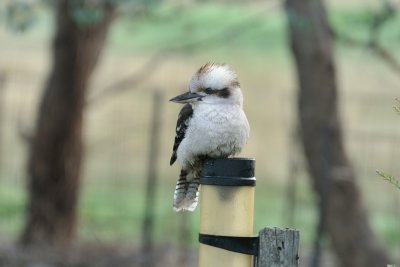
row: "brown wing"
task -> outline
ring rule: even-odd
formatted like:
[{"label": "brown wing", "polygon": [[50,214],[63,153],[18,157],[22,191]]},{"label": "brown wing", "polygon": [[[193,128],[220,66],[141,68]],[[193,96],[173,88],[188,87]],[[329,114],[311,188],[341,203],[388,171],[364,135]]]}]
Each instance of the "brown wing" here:
[{"label": "brown wing", "polygon": [[193,112],[192,106],[189,104],[185,104],[187,105],[184,105],[179,114],[176,127],[176,133],[175,140],[173,148],[173,152],[170,161],[170,165],[171,165],[175,162],[177,158],[177,153],[176,155],[179,146],[181,142],[185,136],[186,131],[189,124],[190,119],[192,118]]}]

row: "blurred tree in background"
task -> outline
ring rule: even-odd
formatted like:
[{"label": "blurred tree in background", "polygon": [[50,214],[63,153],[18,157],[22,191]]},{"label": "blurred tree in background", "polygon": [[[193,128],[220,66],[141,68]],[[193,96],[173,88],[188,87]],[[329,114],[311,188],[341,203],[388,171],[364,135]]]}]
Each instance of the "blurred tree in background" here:
[{"label": "blurred tree in background", "polygon": [[60,0],[55,3],[56,17],[56,28],[53,43],[53,63],[38,112],[36,131],[32,137],[30,147],[28,168],[29,178],[29,193],[26,225],[21,238],[22,244],[68,244],[75,233],[76,218],[82,162],[82,136],[83,114],[86,98],[86,93],[90,76],[97,63],[106,39],[109,28],[114,16],[115,7],[112,3],[80,0]]},{"label": "blurred tree in background", "polygon": [[[384,266],[390,262],[389,258],[371,228],[366,211],[362,201],[355,175],[347,157],[342,138],[342,124],[340,120],[338,109],[338,91],[336,79],[336,70],[332,48],[332,41],[331,28],[327,21],[325,9],[322,0],[309,0],[305,1],[287,0],[286,7],[289,24],[289,31],[292,50],[297,69],[297,75],[299,87],[298,100],[298,107],[302,141],[314,189],[319,196],[320,206],[320,219],[318,230],[320,235],[326,230],[334,249],[343,266],[350,267],[377,266]],[[319,266],[318,254],[314,261],[313,266]]]}]

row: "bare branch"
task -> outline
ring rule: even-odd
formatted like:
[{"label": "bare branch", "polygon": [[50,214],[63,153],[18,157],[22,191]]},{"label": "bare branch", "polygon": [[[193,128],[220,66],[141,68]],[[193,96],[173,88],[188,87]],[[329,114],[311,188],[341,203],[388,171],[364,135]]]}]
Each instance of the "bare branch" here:
[{"label": "bare branch", "polygon": [[163,54],[162,50],[151,57],[141,68],[141,69],[135,72],[131,75],[116,82],[107,86],[103,89],[92,96],[88,98],[87,104],[91,105],[98,102],[103,99],[109,96],[121,93],[127,90],[135,88],[144,82],[153,75],[158,68],[162,65]]},{"label": "bare branch", "polygon": [[399,7],[393,2],[389,1],[385,1],[381,10],[375,14],[371,23],[369,31],[369,38],[365,41],[359,40],[350,36],[343,35],[333,31],[333,36],[337,39],[348,45],[359,47],[371,50],[375,55],[379,58],[396,74],[400,77],[400,60],[395,57],[396,56],[381,44],[380,37],[381,32],[383,29],[385,24],[396,16]]},{"label": "bare branch", "polygon": [[400,62],[389,50],[385,48],[378,42],[374,41],[369,44],[369,47],[375,54],[377,56],[389,67],[398,75],[400,76]]},{"label": "bare branch", "polygon": [[[139,70],[124,78],[114,83],[107,86],[88,98],[87,104],[91,105],[110,96],[119,94],[126,91],[137,87],[145,82],[162,66],[164,58],[169,54],[172,53],[185,50],[205,49],[218,46],[238,37],[238,33],[243,31],[251,26],[254,26],[258,22],[253,19],[265,13],[265,9],[263,9],[249,15],[243,19],[229,25],[220,31],[211,34],[205,37],[200,38],[183,43],[181,42],[166,48],[162,49],[149,58],[147,62]],[[268,8],[276,7],[280,2],[272,1]]]}]

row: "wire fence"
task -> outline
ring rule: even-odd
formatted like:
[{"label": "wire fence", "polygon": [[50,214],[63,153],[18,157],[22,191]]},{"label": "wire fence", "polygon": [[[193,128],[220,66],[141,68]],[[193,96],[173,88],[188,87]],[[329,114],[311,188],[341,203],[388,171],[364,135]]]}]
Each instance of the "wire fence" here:
[{"label": "wire fence", "polygon": [[[140,90],[132,90],[106,101],[102,104],[87,110],[85,134],[86,148],[85,170],[83,174],[83,187],[80,205],[80,216],[78,235],[80,239],[105,242],[127,242],[140,243],[145,203],[146,162],[149,153],[148,146],[152,100],[152,88],[144,87]],[[26,158],[30,133],[34,130],[35,112],[41,93],[39,89],[33,91],[28,84],[36,83],[40,89],[40,81],[36,79],[31,80],[9,75],[3,75],[0,84],[0,187],[0,233],[8,239],[16,239],[24,222],[26,179]],[[366,121],[366,128],[352,127],[351,121],[346,120],[345,129],[346,145],[361,187],[363,196],[373,224],[388,246],[392,247],[396,257],[400,257],[398,246],[400,237],[400,192],[377,176],[374,170],[379,169],[395,175],[400,175],[400,166],[398,162],[400,155],[400,127],[391,123],[383,124],[372,118]],[[172,194],[175,183],[177,169],[171,168],[166,164],[172,144],[174,124],[167,128],[163,126],[160,130],[161,140],[160,164],[159,169],[160,176],[154,210],[154,239],[158,242],[174,243],[177,247],[196,243],[197,223],[195,219],[197,215],[191,216],[173,213],[171,208]],[[278,165],[280,169],[274,173],[282,174],[279,180],[273,179],[267,182],[261,182],[257,190],[258,195],[269,194],[267,187],[276,186],[283,196],[286,191],[291,198],[281,198],[277,201],[286,202],[273,208],[278,210],[271,214],[286,214],[279,223],[289,226],[295,225],[304,220],[302,211],[315,209],[315,205],[302,198],[304,188],[291,182],[285,185],[286,176],[300,177],[302,184],[307,183],[307,168],[304,163],[301,150],[296,139],[294,120],[288,118],[287,114],[282,112],[277,119],[286,122],[287,127],[278,134],[285,136],[284,146],[288,148],[288,152],[279,155],[286,155],[284,162]],[[173,121],[177,115],[175,110],[165,110],[162,115],[165,121]],[[385,109],[384,104],[388,113],[381,116],[391,116],[390,105],[383,100],[371,99],[371,102],[381,103],[379,109]],[[289,102],[287,90],[278,98]],[[257,166],[265,164],[261,156]],[[289,97],[294,100],[296,92],[291,92]],[[309,230],[308,235],[313,236],[313,230],[311,226]],[[140,103],[140,107],[131,107]],[[272,218],[268,223],[275,223]],[[267,172],[260,176],[268,176]]]}]

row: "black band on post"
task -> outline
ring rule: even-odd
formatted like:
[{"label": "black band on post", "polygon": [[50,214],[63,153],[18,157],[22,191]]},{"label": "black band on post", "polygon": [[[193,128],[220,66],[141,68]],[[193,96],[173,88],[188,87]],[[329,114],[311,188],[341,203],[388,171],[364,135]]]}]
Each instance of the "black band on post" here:
[{"label": "black band on post", "polygon": [[[213,159],[209,158],[204,161],[200,177],[200,184],[204,185],[227,186],[235,187],[248,186],[255,186],[256,182],[255,173],[255,159],[249,158],[221,158]],[[244,237],[228,236],[214,235],[199,233],[199,242],[203,244],[234,252],[250,255],[258,255],[259,237]]]},{"label": "black band on post", "polygon": [[222,158],[212,159],[210,158],[205,160],[203,166],[200,179],[200,184],[208,185],[227,186],[255,186],[256,182],[254,175],[255,167],[255,159],[249,158]]},{"label": "black band on post", "polygon": [[259,237],[245,237],[223,236],[203,234],[199,233],[199,241],[200,243],[223,249],[230,251],[244,254],[258,256],[259,241]]},{"label": "black band on post", "polygon": [[200,184],[207,185],[228,186],[255,186],[256,184],[256,180],[253,176],[253,178],[232,177],[226,177],[218,176],[216,177],[201,177],[200,180]]}]

